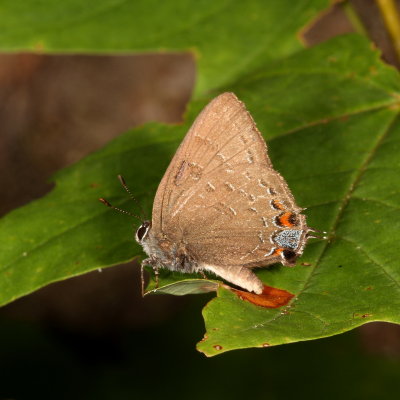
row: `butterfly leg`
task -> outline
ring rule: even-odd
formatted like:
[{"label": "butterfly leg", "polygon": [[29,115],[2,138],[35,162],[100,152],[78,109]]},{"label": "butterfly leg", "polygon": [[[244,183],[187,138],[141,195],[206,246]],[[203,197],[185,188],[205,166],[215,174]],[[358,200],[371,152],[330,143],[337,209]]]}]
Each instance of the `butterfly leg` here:
[{"label": "butterfly leg", "polygon": [[156,261],[151,258],[146,258],[148,259],[144,259],[141,263],[141,279],[142,295],[143,298],[145,290],[144,271],[144,266],[147,265],[152,267],[155,275],[156,287],[157,289],[159,286],[159,266],[158,268]]},{"label": "butterfly leg", "polygon": [[144,265],[148,265],[153,267],[152,259],[151,258],[147,258],[147,259],[142,260],[141,265],[141,287],[142,297],[144,297],[145,289],[144,269]]},{"label": "butterfly leg", "polygon": [[145,285],[144,276],[144,265],[145,265],[142,261],[141,266],[141,292],[143,298],[144,296]]},{"label": "butterfly leg", "polygon": [[246,267],[240,266],[226,266],[206,265],[202,265],[203,269],[213,272],[217,275],[226,280],[250,292],[253,292],[257,294],[261,294],[264,286],[260,279],[253,273],[251,269]]},{"label": "butterfly leg", "polygon": [[201,275],[203,279],[208,279],[207,275],[205,274],[203,270],[200,270],[199,272]]},{"label": "butterfly leg", "polygon": [[156,288],[160,287],[159,286],[159,270],[158,266],[153,266],[153,270],[155,275],[156,284]]}]

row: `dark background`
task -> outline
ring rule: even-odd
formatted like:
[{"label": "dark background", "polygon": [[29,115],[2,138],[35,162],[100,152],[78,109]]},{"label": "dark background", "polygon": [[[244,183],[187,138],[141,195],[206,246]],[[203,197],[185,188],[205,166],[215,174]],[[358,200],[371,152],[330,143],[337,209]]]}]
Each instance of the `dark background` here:
[{"label": "dark background", "polygon": [[[211,296],[157,296],[141,299],[139,269],[132,263],[89,274],[51,285],[0,309],[0,399],[126,399],[134,396],[192,398],[263,398],[268,399],[305,398],[379,399],[400,394],[400,327],[391,324],[372,323],[345,334],[325,339],[270,348],[235,351],[209,359],[195,351],[195,344],[205,333],[200,310]],[[107,56],[16,54],[0,54],[0,184],[1,188],[0,215],[42,196],[52,189],[49,179],[54,172],[77,161],[128,129],[148,121],[180,122],[195,81],[195,62],[191,54],[164,55]],[[382,49],[384,60],[398,67],[398,60],[373,0],[352,1],[371,39]],[[339,34],[351,32],[352,28],[342,7],[337,5],[313,24],[303,37],[309,46]]]}]

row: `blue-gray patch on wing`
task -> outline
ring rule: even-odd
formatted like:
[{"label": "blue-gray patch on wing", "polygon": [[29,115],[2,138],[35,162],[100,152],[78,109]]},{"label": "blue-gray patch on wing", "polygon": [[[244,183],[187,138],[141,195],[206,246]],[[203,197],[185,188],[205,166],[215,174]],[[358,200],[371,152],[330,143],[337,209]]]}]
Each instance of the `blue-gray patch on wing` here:
[{"label": "blue-gray patch on wing", "polygon": [[273,239],[274,241],[279,247],[292,249],[295,250],[298,248],[302,231],[302,230],[289,229],[287,230],[283,230],[274,235]]}]

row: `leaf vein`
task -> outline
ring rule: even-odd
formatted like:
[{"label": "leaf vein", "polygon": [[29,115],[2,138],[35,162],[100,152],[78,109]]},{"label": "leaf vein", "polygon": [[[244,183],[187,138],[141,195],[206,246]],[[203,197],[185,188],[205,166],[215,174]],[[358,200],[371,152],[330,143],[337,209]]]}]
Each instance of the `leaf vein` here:
[{"label": "leaf vein", "polygon": [[361,251],[372,263],[380,268],[390,280],[394,282],[394,283],[400,291],[400,282],[395,279],[387,270],[384,266],[377,261],[364,249],[360,246],[360,244],[355,242],[350,239],[346,238],[342,236],[338,236],[338,238],[352,245],[356,248],[357,251]]}]

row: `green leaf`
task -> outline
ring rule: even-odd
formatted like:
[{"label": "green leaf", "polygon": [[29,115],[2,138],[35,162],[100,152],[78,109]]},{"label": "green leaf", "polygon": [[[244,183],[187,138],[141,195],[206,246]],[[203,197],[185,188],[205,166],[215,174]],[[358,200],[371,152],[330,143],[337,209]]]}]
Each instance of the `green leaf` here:
[{"label": "green leaf", "polygon": [[[296,71],[303,69],[300,57],[294,57],[286,63],[292,63],[292,73],[282,77],[281,86],[289,84],[288,93],[295,93],[298,82],[309,88],[305,95],[292,98],[291,103],[298,119],[307,118],[306,124],[301,120],[298,127],[289,125],[287,132],[272,133],[273,139],[269,141],[270,153],[275,166],[287,179],[300,205],[307,207],[308,225],[328,232],[329,240],[310,242],[297,267],[293,269],[282,267],[260,273],[260,277],[268,285],[287,290],[297,295],[289,305],[279,310],[266,310],[241,301],[232,293],[221,288],[216,299],[210,302],[204,310],[207,331],[205,339],[197,347],[209,356],[233,349],[249,347],[261,347],[324,337],[343,332],[371,321],[386,321],[400,323],[400,268],[397,256],[400,223],[396,217],[400,204],[400,181],[397,176],[400,168],[400,134],[398,94],[399,86],[398,73],[387,67],[379,66],[376,56],[369,54],[357,38],[339,39],[304,54],[315,52],[335,54],[334,49],[352,43],[354,51],[352,59],[352,74],[341,74],[336,65],[326,69],[326,80],[321,79],[321,63],[315,66],[318,71],[316,79],[304,69],[301,80]],[[315,107],[315,111],[300,112],[301,102],[314,92],[312,104],[338,97],[335,108],[321,121],[321,107]],[[254,87],[263,88],[270,87],[263,79],[270,80],[267,72],[254,80]],[[272,100],[278,115],[283,113],[278,96]],[[272,131],[271,120],[266,115],[265,119]],[[372,69],[368,77],[366,66]],[[353,102],[347,102],[346,98],[354,98]],[[278,76],[274,83],[279,87]],[[338,85],[331,85],[336,78]],[[311,109],[307,103],[303,108]]]},{"label": "green leaf", "polygon": [[[310,241],[296,269],[276,266],[260,271],[259,276],[268,285],[292,292],[296,295],[288,306],[275,310],[254,306],[222,287],[218,288],[218,296],[204,308],[207,336],[198,346],[199,350],[211,356],[231,349],[266,346],[324,337],[346,331],[367,322],[380,320],[399,323],[400,277],[396,246],[400,233],[396,216],[400,203],[398,110],[400,89],[398,72],[382,63],[367,41],[355,36],[340,37],[312,49],[302,51],[283,34],[282,46],[269,52],[264,50],[271,44],[253,19],[242,27],[244,9],[239,2],[216,2],[199,25],[204,29],[197,38],[207,38],[203,47],[189,35],[195,35],[192,25],[181,35],[174,31],[168,49],[194,48],[201,52],[198,93],[203,93],[191,106],[184,126],[149,124],[120,136],[105,148],[57,174],[55,189],[46,197],[12,212],[0,221],[0,274],[0,304],[4,304],[51,282],[130,260],[142,255],[126,216],[112,213],[96,200],[103,196],[118,207],[133,207],[115,177],[121,172],[149,215],[155,190],[176,148],[201,107],[214,95],[224,90],[233,90],[246,103],[268,143],[270,155],[275,167],[287,180],[300,206],[306,207],[309,226],[328,231],[329,241]],[[89,34],[80,42],[82,48],[124,50],[115,46],[116,37],[101,38],[97,48],[91,35],[98,20],[115,32],[106,22],[113,20],[111,9],[131,6],[128,2],[110,2],[106,12],[93,11],[96,17],[78,18],[72,25],[73,9],[62,18],[70,37],[54,21],[55,5],[49,8],[49,15],[43,10],[43,19],[22,12],[23,18],[31,18],[44,29],[35,29],[44,48],[69,50],[84,31]],[[268,21],[278,16],[291,27],[304,20],[306,13],[295,8],[297,14],[286,21],[283,14],[275,14],[285,2],[269,2],[264,15],[263,3],[254,1],[248,10],[256,11]],[[158,291],[186,292],[198,288],[199,280],[189,277],[172,283],[170,277],[161,279]],[[27,22],[6,39],[17,49],[26,45],[33,35]],[[167,47],[155,30],[154,39],[146,32],[138,50],[156,50],[156,44]],[[209,26],[209,16],[224,18],[225,38],[221,33],[211,40],[210,26],[220,26],[214,22]],[[219,7],[236,11],[229,14],[214,11]],[[8,2],[6,9],[15,11],[16,3]],[[251,55],[241,63],[236,63],[244,53]],[[275,20],[273,33],[280,32],[280,26]],[[9,28],[18,25],[9,18]],[[77,10],[86,6],[76,3]],[[56,26],[61,33],[55,36]],[[232,40],[232,46],[223,47]],[[213,87],[213,93],[204,94]]]},{"label": "green leaf", "polygon": [[74,0],[60,2],[55,0],[49,1],[27,0],[23,1],[3,0],[0,5],[0,49],[7,51],[33,50],[43,52],[119,52],[190,51],[194,53],[198,64],[197,92],[201,93],[236,79],[246,71],[249,66],[262,65],[266,60],[277,59],[301,49],[300,45],[294,34],[320,10],[328,6],[329,0],[304,0],[297,2],[286,0],[250,0],[246,1],[234,0],[198,0],[194,1],[182,0],[167,1],[151,0],[99,0],[95,2],[85,2]]}]

